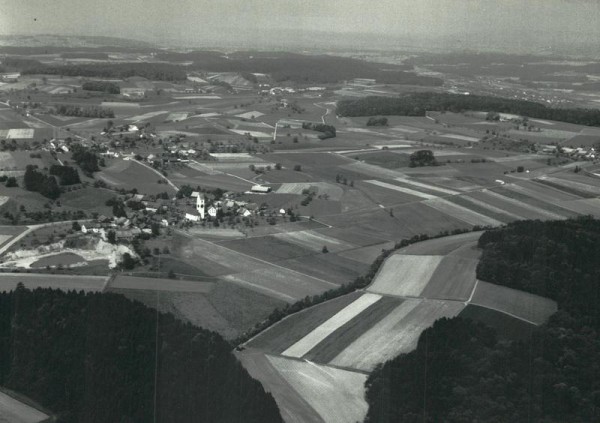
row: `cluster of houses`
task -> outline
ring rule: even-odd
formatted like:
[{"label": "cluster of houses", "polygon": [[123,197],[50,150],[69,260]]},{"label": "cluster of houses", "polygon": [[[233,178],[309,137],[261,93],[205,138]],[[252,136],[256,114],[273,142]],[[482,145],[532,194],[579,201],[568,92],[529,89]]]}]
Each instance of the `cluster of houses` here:
[{"label": "cluster of houses", "polygon": [[542,147],[542,152],[545,153],[555,154],[558,152],[562,154],[567,155],[575,159],[580,160],[594,160],[599,157],[594,147],[581,147],[577,148],[567,147],[559,147],[551,145],[547,145]]},{"label": "cluster of houses", "polygon": [[249,203],[244,201],[240,201],[228,198],[221,200],[215,201],[208,205],[205,196],[201,193],[196,191],[191,194],[190,198],[195,202],[193,207],[188,207],[185,213],[185,220],[192,222],[198,222],[203,221],[207,218],[217,218],[219,211],[228,212],[241,217],[249,217],[255,214],[259,207],[254,203]]}]

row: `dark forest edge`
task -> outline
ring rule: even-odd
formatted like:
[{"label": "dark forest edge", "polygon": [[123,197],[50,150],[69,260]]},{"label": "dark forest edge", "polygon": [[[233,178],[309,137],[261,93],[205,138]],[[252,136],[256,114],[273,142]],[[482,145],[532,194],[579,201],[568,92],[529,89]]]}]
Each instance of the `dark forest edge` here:
[{"label": "dark forest edge", "polygon": [[389,115],[416,116],[426,116],[427,111],[453,112],[478,111],[504,113],[589,126],[600,126],[600,110],[576,108],[571,109],[551,108],[543,104],[529,101],[487,96],[452,94],[442,93],[413,93],[398,97],[385,97],[373,96],[357,99],[339,101],[337,105],[337,115],[351,117]]},{"label": "dark forest edge", "polygon": [[0,384],[25,395],[53,412],[58,423],[155,422],[239,422],[242,415],[244,422],[282,422],[275,400],[256,380],[252,379],[232,354],[230,345],[216,333],[185,324],[168,314],[164,314],[115,294],[65,292],[47,289],[26,290],[21,284],[13,293],[0,293]]},{"label": "dark forest edge", "polygon": [[477,271],[478,278],[551,298],[558,302],[559,309],[544,326],[533,329],[523,341],[502,341],[492,329],[472,320],[460,318],[440,320],[421,334],[416,351],[402,355],[378,367],[367,380],[368,423],[415,422],[465,422],[480,421],[493,422],[522,421],[545,422],[583,422],[598,421],[600,417],[600,335],[600,312],[597,307],[600,294],[600,221],[586,217],[563,221],[522,221],[485,232],[478,242],[483,252]]}]

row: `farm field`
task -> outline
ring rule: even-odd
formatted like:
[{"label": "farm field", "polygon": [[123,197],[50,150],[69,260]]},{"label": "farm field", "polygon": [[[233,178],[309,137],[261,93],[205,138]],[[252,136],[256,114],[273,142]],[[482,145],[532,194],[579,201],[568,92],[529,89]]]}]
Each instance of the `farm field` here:
[{"label": "farm field", "polygon": [[375,294],[365,293],[312,331],[307,335],[292,345],[282,352],[282,356],[294,357],[298,358],[302,357],[312,349],[335,331],[340,328],[361,313],[378,302],[382,297]]},{"label": "farm field", "polygon": [[441,262],[443,258],[442,256],[427,256],[425,255],[417,256],[394,254],[386,260],[383,266],[377,275],[373,284],[369,287],[369,291],[382,294],[406,297],[415,297],[419,296],[431,278],[436,269]]},{"label": "farm field", "polygon": [[431,326],[435,320],[444,317],[453,317],[459,314],[465,305],[459,302],[448,302],[431,300],[407,299],[379,322],[349,345],[330,362],[332,365],[366,371],[371,371],[377,364],[382,363],[400,354],[412,351],[415,347],[421,332]]},{"label": "farm field", "polygon": [[[367,404],[364,398],[364,386],[367,376],[361,373],[353,372],[301,361],[272,356],[267,356],[267,359],[300,396],[308,403],[325,422],[352,422],[362,420],[367,413]],[[332,404],[343,404],[343,407],[332,407]]]},{"label": "farm field", "polygon": [[537,325],[544,323],[557,309],[557,305],[554,301],[535,295],[481,281],[478,281],[472,299],[472,304],[499,311]]},{"label": "farm field", "polygon": [[209,282],[187,281],[183,280],[140,277],[119,275],[108,283],[108,288],[115,289],[146,290],[159,291],[184,292],[195,293],[209,293],[212,289],[215,283]]},{"label": "farm field", "polygon": [[48,415],[10,396],[3,392],[0,392],[0,423],[40,423],[45,421],[50,418]]},{"label": "farm field", "polygon": [[536,326],[530,323],[520,319],[492,309],[472,304],[469,304],[459,315],[459,317],[480,322],[496,330],[499,336],[511,340],[527,340],[531,335]]}]

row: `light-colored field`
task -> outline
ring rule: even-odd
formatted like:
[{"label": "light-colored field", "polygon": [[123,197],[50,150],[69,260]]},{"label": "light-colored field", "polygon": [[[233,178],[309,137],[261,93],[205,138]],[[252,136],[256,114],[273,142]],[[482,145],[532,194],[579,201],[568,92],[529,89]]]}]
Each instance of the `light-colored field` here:
[{"label": "light-colored field", "polygon": [[600,195],[600,187],[583,183],[550,176],[543,176],[538,179],[553,183],[567,188],[571,188],[598,196]]},{"label": "light-colored field", "polygon": [[360,173],[372,177],[386,179],[392,179],[398,177],[402,177],[405,175],[401,172],[395,171],[396,170],[382,168],[382,167],[362,162],[355,162],[339,166],[341,169],[345,169],[349,171]]},{"label": "light-colored field", "polygon": [[552,300],[525,292],[489,283],[481,281],[478,281],[471,303],[502,312],[537,325],[544,323],[557,309],[557,304]]},{"label": "light-colored field", "polygon": [[232,162],[240,161],[244,162],[249,161],[262,161],[255,156],[248,153],[211,153],[210,156],[220,161],[234,161]]},{"label": "light-colored field", "polygon": [[504,223],[495,219],[453,203],[441,198],[436,198],[422,202],[430,207],[473,226],[500,226]]},{"label": "light-colored field", "polygon": [[36,423],[44,421],[49,418],[49,416],[40,411],[17,400],[2,392],[0,392],[0,423]]},{"label": "light-colored field", "polygon": [[263,138],[271,138],[273,134],[269,134],[265,132],[260,131],[242,130],[231,129],[231,131],[239,135],[248,135],[252,137]]},{"label": "light-colored field", "polygon": [[139,108],[140,104],[139,103],[121,102],[102,102],[101,105],[103,107],[120,107],[135,108]]},{"label": "light-colored field", "polygon": [[299,195],[303,193],[301,192],[306,189],[310,189],[311,185],[310,183],[284,183],[274,192],[280,194],[295,194]]},{"label": "light-colored field", "polygon": [[177,100],[189,100],[194,99],[199,100],[203,99],[210,100],[222,99],[221,98],[220,96],[212,95],[189,95],[187,96],[174,96],[173,98]]},{"label": "light-colored field", "polygon": [[308,402],[300,396],[300,395],[273,365],[266,356],[262,352],[251,349],[247,349],[242,352],[236,352],[235,354],[242,364],[252,377],[260,381],[266,391],[272,394],[276,402],[283,420],[287,423],[324,423],[324,421]]},{"label": "light-colored field", "polygon": [[223,276],[223,279],[227,281],[232,282],[266,295],[289,302],[294,302],[303,298],[309,295],[314,295],[339,286],[336,284],[311,277],[289,269],[281,267],[272,266],[257,270]]},{"label": "light-colored field", "polygon": [[330,364],[343,367],[347,367],[365,371],[372,371],[375,366],[393,358],[402,353],[407,353],[416,348],[419,337],[423,331],[433,325],[435,321],[443,317],[450,318],[459,314],[465,306],[463,302],[410,299],[405,301],[382,320],[352,343],[333,359]]},{"label": "light-colored field", "polygon": [[247,272],[269,266],[268,263],[262,262],[244,254],[239,253],[235,251],[202,239],[197,238],[193,238],[182,253],[183,257],[193,259],[198,256],[227,268],[231,269],[232,273]]},{"label": "light-colored field", "polygon": [[336,252],[356,248],[356,246],[347,242],[321,234],[318,232],[311,230],[303,231],[275,234],[274,236],[282,240],[316,251],[321,251],[324,245],[326,246],[329,252]]},{"label": "light-colored field", "polygon": [[478,142],[481,140],[478,138],[461,135],[453,134],[441,134],[443,135],[438,135],[445,138],[456,139],[471,142]]},{"label": "light-colored field", "polygon": [[366,374],[342,370],[326,366],[318,365],[311,362],[288,359],[280,357],[266,356],[270,362],[283,377],[318,414],[327,423],[355,422],[362,421],[366,415],[368,406],[364,397],[364,385],[367,378]]},{"label": "light-colored field", "polygon": [[192,162],[188,163],[188,166],[193,169],[206,174],[209,175],[217,175],[223,173],[205,164],[192,161]]},{"label": "light-colored field", "polygon": [[378,273],[373,284],[367,289],[371,292],[388,295],[415,297],[419,296],[429,281],[435,270],[442,260],[444,256],[428,255],[422,255],[418,256],[395,254],[388,258]]},{"label": "light-colored field", "polygon": [[504,215],[512,219],[519,220],[525,220],[526,218],[522,216],[517,214],[500,208],[492,205],[486,202],[464,195],[460,197],[476,206],[489,210],[491,212]]},{"label": "light-colored field", "polygon": [[382,298],[380,295],[366,293],[360,297],[334,315],[311,332],[283,351],[282,355],[286,356],[299,358],[303,356],[334,332]]},{"label": "light-colored field", "polygon": [[177,292],[200,293],[207,293],[211,291],[215,284],[211,282],[203,282],[156,278],[127,276],[123,275],[118,275],[115,279],[110,282],[109,287],[115,289],[130,289],[141,290],[164,291]]},{"label": "light-colored field", "polygon": [[0,245],[4,244],[6,242],[12,238],[14,236],[12,235],[8,235],[0,234]]},{"label": "light-colored field", "polygon": [[8,152],[0,152],[0,169],[7,169],[16,168],[17,164],[12,154]]},{"label": "light-colored field", "polygon": [[252,119],[264,116],[264,113],[262,113],[258,111],[250,111],[237,115],[236,116],[236,117],[246,119]]},{"label": "light-colored field", "polygon": [[100,276],[66,275],[46,274],[21,273],[0,273],[0,291],[7,292],[15,289],[18,283],[22,282],[27,289],[45,288],[60,289],[66,291],[72,290],[90,292],[99,292],[103,290],[108,277]]},{"label": "light-colored field", "polygon": [[144,120],[151,119],[157,116],[168,113],[168,111],[156,111],[152,112],[149,112],[141,115],[137,115],[126,119],[125,120],[136,122]]},{"label": "light-colored field", "polygon": [[416,197],[428,200],[434,199],[438,198],[436,196],[418,191],[408,188],[388,183],[376,180],[365,180],[364,182],[368,183],[385,188],[396,191],[415,196]]},{"label": "light-colored field", "polygon": [[19,129],[10,129],[5,137],[9,139],[30,139],[34,137],[34,129],[28,128],[23,128]]},{"label": "light-colored field", "polygon": [[412,179],[399,177],[394,179],[398,181],[410,185],[421,188],[425,188],[425,189],[438,192],[442,194],[451,195],[455,195],[460,194],[460,192],[448,189],[435,186],[417,181]]},{"label": "light-colored field", "polygon": [[187,119],[188,115],[188,113],[182,112],[180,113],[171,113],[166,117],[166,121],[176,122],[181,121]]}]

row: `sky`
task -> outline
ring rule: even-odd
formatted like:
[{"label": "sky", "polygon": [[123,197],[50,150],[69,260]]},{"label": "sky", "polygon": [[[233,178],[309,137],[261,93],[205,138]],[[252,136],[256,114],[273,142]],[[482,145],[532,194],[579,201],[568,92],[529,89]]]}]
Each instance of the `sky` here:
[{"label": "sky", "polygon": [[[402,42],[441,43],[440,46],[459,46],[463,48],[483,44],[542,48],[545,44],[580,43],[600,44],[600,0],[334,0],[76,0],[0,0],[0,34],[45,34],[114,36],[152,41],[167,40],[171,42],[194,43],[224,42],[257,43],[276,42],[284,45],[298,41],[298,34],[304,35],[317,32],[326,32],[350,38],[363,34],[370,34],[369,43],[377,44],[377,38]],[[326,39],[312,39],[313,44],[328,43]]]}]

